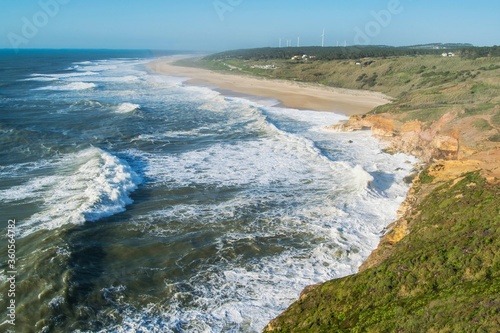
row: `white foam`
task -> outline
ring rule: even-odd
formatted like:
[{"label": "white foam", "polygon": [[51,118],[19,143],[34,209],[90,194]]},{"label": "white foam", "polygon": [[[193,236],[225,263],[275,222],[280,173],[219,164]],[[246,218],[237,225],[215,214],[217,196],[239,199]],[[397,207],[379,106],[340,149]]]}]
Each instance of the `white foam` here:
[{"label": "white foam", "polygon": [[[249,184],[266,186],[273,182],[300,183],[310,178],[308,171],[312,168],[316,168],[314,162],[310,163],[300,158],[312,153],[306,147],[296,146],[292,144],[287,147],[278,147],[274,140],[265,139],[261,140],[245,142],[240,145],[218,144],[201,151],[191,151],[179,155],[161,156],[148,156],[147,176],[169,183],[174,187],[182,187],[197,184],[225,186],[238,186]],[[330,166],[317,165],[327,174],[331,174]],[[322,158],[316,154],[316,158]]]},{"label": "white foam", "polygon": [[35,79],[54,79],[52,80],[71,78],[75,77],[90,76],[94,76],[100,74],[95,72],[90,71],[86,71],[84,72],[73,72],[69,73],[53,74],[38,74],[38,73],[29,75]]},{"label": "white foam", "polygon": [[52,164],[52,162],[48,160],[38,160],[40,161],[15,164],[10,165],[0,166],[0,176],[6,178],[23,177],[31,172],[50,167]]},{"label": "white foam", "polygon": [[75,62],[76,65],[90,65],[94,64],[93,62],[89,61],[84,61],[82,62]]},{"label": "white foam", "polygon": [[23,200],[29,199],[29,201],[35,201],[41,198],[44,194],[44,190],[52,186],[62,179],[57,176],[45,176],[47,177],[36,178],[29,181],[25,184],[9,188],[9,189],[0,191],[0,201],[6,202],[8,203]]},{"label": "white foam", "polygon": [[173,86],[181,87],[186,80],[187,82],[190,78],[186,77],[166,76],[162,75],[148,75],[147,78],[148,83],[153,84],[159,86],[166,84],[167,87],[174,85]]},{"label": "white foam", "polygon": [[348,117],[344,115],[336,113],[330,112],[322,112],[307,110],[301,110],[279,107],[266,107],[266,112],[272,115],[281,117],[288,118],[294,121],[298,121],[309,124],[309,126],[318,127],[329,125],[348,119]]},{"label": "white foam", "polygon": [[[23,236],[41,229],[54,229],[66,224],[81,224],[87,221],[92,222],[115,214],[124,211],[126,206],[132,203],[129,194],[135,190],[142,180],[130,167],[127,163],[108,153],[96,148],[91,148],[78,153],[66,156],[59,162],[60,168],[59,175],[41,177],[23,185],[24,190],[33,187],[33,197],[42,197],[44,209],[30,218],[26,223],[21,226]],[[43,194],[39,191],[43,189]]]},{"label": "white foam", "polygon": [[86,107],[99,108],[104,106],[104,104],[98,101],[92,100],[85,100],[81,101],[78,101],[76,102],[72,105],[73,107],[78,106],[82,106],[82,105]]},{"label": "white foam", "polygon": [[[249,126],[267,133],[259,139],[228,143],[215,143],[207,148],[176,154],[160,155],[129,151],[145,162],[145,174],[152,183],[167,189],[189,188],[240,188],[234,198],[211,204],[189,203],[170,205],[161,210],[136,218],[137,227],[158,237],[175,235],[180,225],[211,224],[215,226],[230,221],[244,221],[250,210],[256,221],[245,230],[235,233],[226,233],[219,238],[217,264],[197,274],[184,284],[179,294],[195,296],[192,304],[177,302],[175,296],[169,299],[168,307],[157,306],[156,310],[127,308],[121,328],[125,332],[162,330],[171,333],[181,326],[185,331],[213,332],[242,331],[257,332],[295,300],[304,286],[354,273],[378,242],[381,230],[395,219],[397,210],[408,188],[402,180],[412,168],[413,159],[403,154],[389,155],[382,153],[383,146],[370,136],[370,132],[334,133],[318,129],[324,126],[346,118],[342,115],[275,108],[265,108],[262,113],[258,106],[249,102],[227,99],[223,108],[211,107],[211,100],[201,105],[204,109],[234,114],[247,120]],[[271,238],[302,237],[306,234],[309,245],[296,248],[290,246],[277,255],[248,261],[225,260],[224,253],[231,253],[232,245],[247,240],[250,245],[256,237]],[[288,121],[302,123],[293,134],[277,125]],[[166,287],[176,290],[177,284],[173,282]],[[338,162],[329,158],[329,154],[338,156]],[[163,221],[160,226],[154,221]],[[376,174],[387,175],[387,179]],[[268,210],[259,207],[273,207]]]},{"label": "white foam", "polygon": [[173,138],[190,138],[195,137],[199,138],[207,136],[214,135],[210,132],[205,130],[209,129],[209,127],[201,127],[190,130],[182,131],[165,131],[157,132],[150,134],[141,134],[131,140],[132,142],[141,141],[145,141],[153,143],[159,141],[168,141]]},{"label": "white foam", "polygon": [[93,71],[102,72],[106,71],[110,72],[111,71],[115,71],[124,69],[128,69],[133,66],[140,64],[144,64],[150,61],[142,59],[137,60],[127,59],[114,59],[112,60],[102,60],[91,62],[85,62],[73,63],[78,66],[77,70],[84,71]]},{"label": "white foam", "polygon": [[57,81],[58,79],[54,77],[42,76],[36,76],[34,77],[20,80],[23,81],[37,81],[44,82]]},{"label": "white foam", "polygon": [[82,67],[78,68],[78,70],[85,71],[91,71],[100,72],[104,71],[113,70],[117,69],[119,67],[117,65],[101,64],[97,64],[99,65],[86,65]]},{"label": "white foam", "polygon": [[79,82],[73,82],[68,84],[60,85],[56,85],[43,87],[34,89],[35,90],[43,90],[62,91],[71,91],[84,90],[91,89],[97,87],[97,85],[93,83]]},{"label": "white foam", "polygon": [[133,75],[129,75],[125,76],[101,76],[97,77],[93,76],[81,77],[74,77],[66,79],[64,80],[67,81],[93,82],[126,83],[130,83],[139,81],[141,79],[137,76]]},{"label": "white foam", "polygon": [[65,302],[64,298],[61,296],[56,296],[48,303],[49,307],[55,310],[56,309],[60,308]]},{"label": "white foam", "polygon": [[118,113],[129,113],[139,109],[140,107],[140,105],[131,103],[123,103],[117,106],[116,111]]},{"label": "white foam", "polygon": [[356,165],[352,171],[353,176],[352,177],[352,182],[355,188],[356,187],[362,189],[366,189],[370,184],[370,183],[374,181],[374,178],[359,165]]},{"label": "white foam", "polygon": [[45,76],[56,78],[59,79],[64,79],[76,77],[89,76],[95,76],[100,74],[92,71],[86,71],[84,72],[77,72],[58,74],[51,74]]},{"label": "white foam", "polygon": [[[221,236],[215,260],[218,264],[198,273],[180,286],[167,282],[166,288],[179,289],[179,298],[195,297],[193,303],[177,302],[175,295],[169,299],[168,308],[158,304],[157,312],[137,309],[125,313],[123,325],[131,332],[140,327],[146,331],[160,330],[166,332],[174,331],[177,326],[184,323],[186,331],[226,332],[231,331],[260,332],[269,321],[276,316],[298,297],[300,291],[307,285],[354,273],[356,268],[366,255],[367,246],[357,247],[363,244],[355,234],[344,234],[332,226],[323,228],[313,223],[323,218],[328,219],[327,211],[317,211],[310,219],[305,221],[292,214],[275,217],[277,222],[261,231],[249,230],[248,234],[228,234]],[[268,237],[281,238],[305,233],[314,233],[309,239],[316,238],[317,245],[307,246],[307,250],[290,248],[277,255],[246,261],[235,259],[225,260],[225,254],[231,254],[233,245],[239,242],[255,243],[254,239],[258,237]],[[186,212],[179,218],[186,223],[210,217],[203,214],[209,207],[191,212],[198,215],[192,215]],[[212,213],[214,216],[221,211],[217,210]],[[233,218],[238,221],[238,215]]]},{"label": "white foam", "polygon": [[103,76],[102,81],[107,82],[111,82],[126,83],[135,82],[139,80],[139,77],[132,75],[126,75],[128,76],[118,77],[104,77]]}]

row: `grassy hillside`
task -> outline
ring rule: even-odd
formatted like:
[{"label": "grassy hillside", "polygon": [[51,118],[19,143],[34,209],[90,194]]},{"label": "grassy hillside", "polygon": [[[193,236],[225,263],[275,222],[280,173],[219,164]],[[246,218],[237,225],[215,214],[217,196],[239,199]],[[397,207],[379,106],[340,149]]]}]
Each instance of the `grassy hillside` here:
[{"label": "grassy hillside", "polygon": [[456,182],[451,181],[437,188],[419,205],[409,222],[413,229],[409,235],[397,244],[391,257],[379,266],[346,278],[331,281],[316,287],[291,306],[287,311],[270,324],[267,332],[466,332],[500,332],[500,239],[500,208],[498,201],[500,194],[500,186],[488,184],[476,173],[469,173]]},{"label": "grassy hillside", "polygon": [[[470,59],[466,57],[443,57],[439,54],[427,55],[368,57],[357,57],[327,61],[309,58],[305,60],[300,59],[292,60],[288,56],[268,59],[263,54],[260,58],[246,57],[229,57],[224,54],[206,57],[192,64],[216,70],[255,75],[270,78],[286,79],[305,82],[318,83],[329,86],[356,89],[366,89],[378,91],[397,97],[405,91],[428,87],[456,81],[464,83],[468,79],[474,79],[483,72],[490,72],[500,69],[499,57],[486,57]],[[298,51],[289,51],[293,55],[302,56],[303,52]],[[183,64],[189,66],[189,60]],[[267,65],[271,67],[262,68]]]}]

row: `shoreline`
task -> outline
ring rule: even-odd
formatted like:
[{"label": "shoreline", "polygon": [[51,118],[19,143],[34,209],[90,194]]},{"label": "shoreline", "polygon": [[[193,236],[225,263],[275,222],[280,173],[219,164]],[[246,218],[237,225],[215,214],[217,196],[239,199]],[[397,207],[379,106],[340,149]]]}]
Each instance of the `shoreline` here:
[{"label": "shoreline", "polygon": [[276,100],[280,106],[289,108],[316,111],[333,112],[349,116],[366,114],[378,106],[391,102],[391,98],[381,93],[359,90],[342,89],[291,81],[266,79],[235,74],[221,73],[205,69],[179,66],[173,64],[180,57],[170,57],[154,60],[146,65],[152,71],[163,75],[187,78],[186,84],[207,86],[225,95],[261,99]]},{"label": "shoreline", "polygon": [[[359,90],[323,87],[319,85],[282,80],[270,80],[234,74],[224,74],[202,69],[178,66],[172,64],[176,59],[171,58],[157,60],[147,64],[148,68],[157,73],[164,75],[182,77],[188,79],[184,82],[189,84],[205,86],[217,91],[226,96],[235,96],[258,100],[277,101],[277,105],[297,109],[339,113],[349,117],[365,115],[379,105],[383,105],[391,102],[391,98],[381,93]],[[410,186],[404,200],[399,206],[395,220],[391,221],[384,229],[384,234],[380,237],[376,246],[357,268],[357,274],[380,262],[379,253],[386,242],[389,233],[397,233],[406,235],[406,230],[400,224],[408,209],[414,196]],[[318,286],[329,281],[324,281],[318,284],[307,286],[303,289],[298,300],[302,300],[313,290]],[[264,332],[273,329],[274,319],[264,328]],[[380,141],[384,141],[382,137],[376,135],[372,129],[372,136]],[[257,84],[264,85],[259,89],[255,89]],[[314,103],[314,98],[319,98],[320,102]],[[291,98],[295,93],[299,96]],[[298,89],[304,89],[299,93]],[[423,161],[418,158],[420,163]],[[280,316],[287,311],[286,309]]]},{"label": "shoreline", "polygon": [[[338,88],[323,87],[319,85],[282,80],[271,80],[235,74],[225,74],[201,68],[194,68],[174,65],[175,60],[187,58],[183,56],[173,56],[155,60],[145,65],[151,70],[162,75],[172,76],[185,78],[187,84],[207,87],[219,92],[225,96],[240,97],[253,100],[265,104],[304,110],[330,112],[347,115],[350,119],[364,115],[378,106],[391,102],[391,98],[381,93],[361,90],[353,90]],[[385,227],[385,233],[397,228],[397,224],[404,215],[412,195],[412,186],[410,186],[403,201],[398,208],[397,218]],[[372,257],[378,252],[386,237],[382,235],[377,246],[358,268],[358,273],[373,263]],[[288,99],[293,93],[284,88],[306,87],[308,95],[299,94],[300,97],[305,97],[307,103],[300,103],[300,99]],[[313,107],[305,107],[315,97],[318,92],[329,104],[322,103],[324,99]],[[372,136],[384,143],[384,136],[377,135],[377,129],[371,126]],[[344,106],[350,106],[341,110],[324,109],[327,105]],[[255,85],[259,83],[266,85],[260,90],[255,89]],[[422,158],[414,155],[420,163],[424,162]],[[240,84],[234,86],[229,85],[236,82]],[[343,128],[342,131],[350,131]],[[372,106],[367,109],[368,104]],[[336,125],[342,127],[346,125]]]},{"label": "shoreline", "polygon": [[[478,140],[471,139],[472,134],[485,135],[472,125],[472,121],[486,118],[474,115],[461,119],[459,111],[451,108],[434,122],[428,116],[419,121],[405,121],[389,113],[378,115],[359,116],[370,111],[362,112],[351,105],[347,109],[352,112],[329,110],[351,116],[344,129],[348,131],[364,128],[371,128],[373,136],[389,143],[390,150],[413,155],[420,161],[421,167],[416,170],[411,186],[398,210],[398,217],[384,229],[377,246],[364,261],[352,278],[330,280],[304,288],[298,300],[267,325],[263,332],[279,331],[301,327],[314,321],[317,325],[315,328],[328,326],[336,312],[325,304],[333,298],[341,299],[337,291],[352,284],[353,289],[365,291],[357,284],[360,280],[362,286],[368,285],[374,278],[384,286],[395,284],[391,277],[387,278],[380,273],[377,279],[372,272],[380,266],[396,275],[401,273],[401,268],[389,258],[404,259],[410,245],[420,250],[420,237],[433,238],[436,222],[431,223],[427,220],[419,220],[421,214],[434,214],[434,202],[430,205],[431,209],[421,206],[436,197],[440,208],[445,205],[453,206],[450,201],[461,207],[465,207],[462,213],[471,221],[476,220],[475,205],[472,201],[472,197],[477,198],[485,191],[480,189],[475,192],[479,183],[484,184],[481,188],[487,188],[492,191],[500,182],[500,169],[498,161],[500,150],[494,140],[488,140],[486,136],[481,140],[484,146],[477,146]],[[476,230],[468,223],[462,225],[449,240],[440,245],[439,240],[449,236],[448,230],[435,238],[435,244],[439,244],[441,252],[447,253],[451,242],[455,243],[459,239],[469,239]],[[426,278],[428,269],[419,256],[410,259],[414,279]],[[393,299],[398,300],[401,292],[422,295],[426,293],[418,288],[408,289],[409,285],[399,281]],[[463,271],[464,282],[471,282],[470,267],[466,266]],[[454,221],[456,215],[454,210],[444,213],[443,219]],[[340,309],[351,311],[355,300],[349,299]],[[372,303],[370,317],[380,320],[380,314]],[[437,278],[435,283],[444,287],[449,286],[450,280]],[[428,229],[423,236],[413,231],[418,225]],[[349,319],[338,317],[339,324],[346,325]],[[433,275],[445,274],[441,270],[433,268]],[[451,129],[446,125],[456,119],[455,127]],[[465,258],[472,258],[474,251],[463,254]],[[494,129],[498,129],[493,120],[487,122]],[[355,313],[349,320],[358,319],[359,313]],[[434,254],[435,248],[431,246],[427,253]],[[366,295],[372,295],[373,291],[366,288]],[[324,316],[314,309],[323,308]],[[293,81],[285,82],[290,85],[299,84]],[[447,299],[454,302],[455,298],[451,295]],[[382,287],[383,292],[379,295],[384,298],[386,293]],[[486,220],[491,218],[485,209]],[[409,239],[406,243],[400,244],[402,239]],[[432,303],[426,303],[420,307],[431,306]],[[452,89],[445,86],[443,93]],[[470,200],[461,200],[469,194]],[[485,230],[492,227],[486,223]],[[459,237],[461,232],[468,237]],[[480,202],[490,204],[492,200]],[[497,210],[492,203],[493,213]],[[470,243],[463,242],[464,248]],[[483,80],[491,79],[486,75]],[[359,95],[361,91],[352,91]],[[396,306],[394,311],[401,311]],[[492,141],[487,145],[483,142]],[[451,260],[445,263],[452,264]],[[353,322],[360,327],[358,322]]]}]

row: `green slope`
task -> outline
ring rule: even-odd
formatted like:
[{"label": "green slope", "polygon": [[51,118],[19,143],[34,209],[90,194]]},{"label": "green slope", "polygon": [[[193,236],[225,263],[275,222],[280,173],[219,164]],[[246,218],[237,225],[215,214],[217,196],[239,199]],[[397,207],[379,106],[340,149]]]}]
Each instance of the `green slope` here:
[{"label": "green slope", "polygon": [[420,205],[410,221],[411,233],[396,245],[392,256],[379,266],[346,278],[327,282],[315,288],[270,324],[269,332],[500,332],[500,209],[498,202],[500,195],[500,186],[488,184],[476,173],[469,173],[457,183],[450,182],[434,190]]}]

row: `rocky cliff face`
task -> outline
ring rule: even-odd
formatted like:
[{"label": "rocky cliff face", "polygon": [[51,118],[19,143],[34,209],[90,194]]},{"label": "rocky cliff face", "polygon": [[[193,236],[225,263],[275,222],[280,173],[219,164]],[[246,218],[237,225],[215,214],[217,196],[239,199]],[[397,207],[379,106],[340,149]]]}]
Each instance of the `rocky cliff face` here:
[{"label": "rocky cliff face", "polygon": [[428,125],[416,120],[403,121],[397,115],[383,114],[356,116],[351,117],[346,123],[330,126],[329,129],[336,131],[351,131],[371,129],[373,134],[388,143],[388,152],[404,152],[417,157],[422,163],[421,169],[428,168],[424,180],[421,174],[413,179],[413,185],[398,213],[398,219],[388,227],[378,247],[370,256],[360,268],[361,271],[377,266],[391,255],[393,246],[406,236],[412,230],[408,222],[411,216],[418,213],[413,210],[430,192],[443,182],[459,178],[463,173],[479,170],[492,183],[500,182],[500,151],[498,143],[486,142],[484,131],[475,130],[473,124],[474,118],[460,119],[460,112],[448,112],[436,121]]},{"label": "rocky cliff face", "polygon": [[[426,123],[416,120],[406,120],[401,116],[390,114],[381,114],[354,116],[344,123],[330,126],[329,129],[337,131],[351,131],[371,129],[373,134],[388,143],[387,152],[404,152],[417,157],[424,165],[437,161],[477,161],[479,165],[478,169],[484,169],[483,175],[493,182],[500,177],[500,171],[498,167],[500,143],[488,140],[487,138],[498,131],[488,117],[481,116],[469,117],[462,116],[465,111],[453,111],[445,114],[435,121]],[[491,130],[485,130],[476,126],[478,121],[485,122]]]},{"label": "rocky cliff face", "polygon": [[455,129],[451,129],[448,125],[456,118],[456,114],[451,113],[447,113],[429,127],[425,128],[422,122],[414,120],[404,122],[392,115],[386,114],[359,116],[351,117],[346,123],[338,125],[331,126],[330,129],[340,131],[351,131],[367,129],[371,129],[373,134],[390,143],[389,150],[406,152],[415,156],[425,163],[433,159],[458,159],[460,152],[460,145],[459,134]]}]

